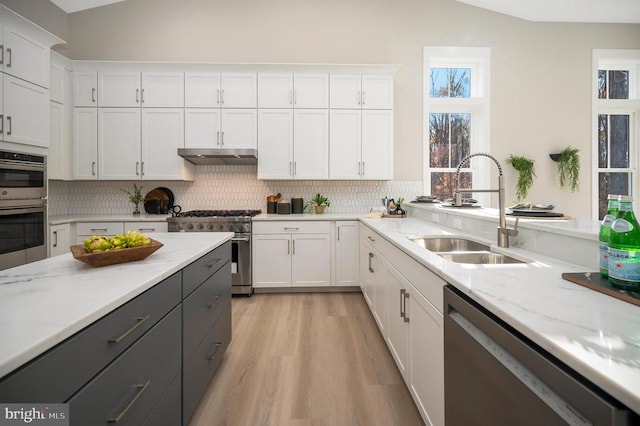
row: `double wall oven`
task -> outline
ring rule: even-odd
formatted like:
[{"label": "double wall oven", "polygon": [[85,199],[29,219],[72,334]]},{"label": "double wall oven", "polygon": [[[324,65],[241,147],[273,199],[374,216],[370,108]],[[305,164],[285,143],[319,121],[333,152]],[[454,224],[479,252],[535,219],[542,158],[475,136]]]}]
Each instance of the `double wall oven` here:
[{"label": "double wall oven", "polygon": [[172,217],[167,218],[169,232],[233,232],[232,245],[232,294],[240,294],[251,295],[253,291],[251,268],[251,239],[252,217],[261,213],[261,210],[194,210],[185,212],[177,213]]},{"label": "double wall oven", "polygon": [[46,230],[47,224],[47,189],[46,160],[45,156],[1,150],[0,155],[0,271],[5,269],[46,258],[47,254]]}]

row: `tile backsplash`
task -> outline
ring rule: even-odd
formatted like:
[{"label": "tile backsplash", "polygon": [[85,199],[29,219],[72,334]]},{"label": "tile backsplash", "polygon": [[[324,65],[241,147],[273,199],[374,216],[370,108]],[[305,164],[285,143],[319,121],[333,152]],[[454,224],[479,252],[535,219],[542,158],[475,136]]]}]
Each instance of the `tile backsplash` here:
[{"label": "tile backsplash", "polygon": [[[182,206],[183,210],[206,209],[259,209],[266,212],[266,197],[271,194],[281,193],[283,198],[289,199],[293,196],[301,196],[306,202],[319,192],[328,197],[332,203],[329,212],[352,213],[367,213],[372,206],[381,206],[380,199],[386,195],[391,198],[404,197],[408,202],[422,193],[422,181],[345,181],[323,180],[314,181],[302,180],[257,180],[257,166],[225,166],[197,166],[194,182],[170,181],[142,181],[143,195],[157,187],[168,187],[175,195],[175,204]],[[73,214],[125,214],[133,211],[133,206],[128,200],[128,196],[122,189],[132,190],[134,181],[49,181],[49,215],[54,216]]]}]

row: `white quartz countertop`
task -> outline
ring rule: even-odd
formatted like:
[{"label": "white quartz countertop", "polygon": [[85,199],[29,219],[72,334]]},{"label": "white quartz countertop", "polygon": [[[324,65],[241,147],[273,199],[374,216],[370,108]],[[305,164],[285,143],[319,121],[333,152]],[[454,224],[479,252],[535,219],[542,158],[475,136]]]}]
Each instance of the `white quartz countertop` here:
[{"label": "white quartz countertop", "polygon": [[144,260],[101,267],[92,267],[74,259],[70,253],[9,269],[0,272],[0,357],[0,378],[44,352],[191,263],[232,238],[233,233],[171,233],[147,234],[153,239],[161,242],[165,245]]},{"label": "white quartz countertop", "polygon": [[438,224],[412,218],[401,219],[361,219],[365,224],[382,235],[392,243],[502,319],[553,355],[638,413],[640,413],[640,307],[597,292],[567,281],[561,278],[562,272],[586,272],[584,268],[517,248],[501,249],[492,241],[470,236],[474,240],[492,243],[492,249],[504,252],[517,258],[532,260],[532,263],[509,265],[480,265],[458,264],[446,260],[408,240],[412,236],[468,235],[461,231],[443,227]]},{"label": "white quartz countertop", "polygon": [[165,222],[167,218],[172,216],[170,215],[165,215],[143,214],[138,215],[128,214],[119,214],[83,215],[78,214],[74,215],[49,216],[49,225],[55,225],[68,223],[87,222],[154,222],[158,221]]},{"label": "white quartz countertop", "polygon": [[324,221],[347,220],[359,220],[364,214],[348,213],[331,213],[315,214],[304,213],[302,214],[267,214],[263,213],[252,218],[253,221]]}]

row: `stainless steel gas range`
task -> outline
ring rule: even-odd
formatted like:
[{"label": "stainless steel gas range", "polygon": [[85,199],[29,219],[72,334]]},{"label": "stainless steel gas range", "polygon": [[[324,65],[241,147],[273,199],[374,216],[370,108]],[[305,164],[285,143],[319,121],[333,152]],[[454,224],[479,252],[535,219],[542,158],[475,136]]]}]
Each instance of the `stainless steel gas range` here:
[{"label": "stainless steel gas range", "polygon": [[194,210],[177,213],[172,217],[167,218],[169,232],[235,232],[232,241],[232,294],[240,294],[251,295],[253,291],[251,268],[251,239],[252,217],[261,213],[261,210]]}]

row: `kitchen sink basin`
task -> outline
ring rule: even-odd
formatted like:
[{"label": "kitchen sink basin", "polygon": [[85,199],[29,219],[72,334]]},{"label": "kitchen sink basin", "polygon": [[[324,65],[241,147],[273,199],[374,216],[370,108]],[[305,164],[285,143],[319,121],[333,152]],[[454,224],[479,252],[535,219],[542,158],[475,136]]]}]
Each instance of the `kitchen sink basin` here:
[{"label": "kitchen sink basin", "polygon": [[491,249],[487,245],[463,238],[455,237],[420,237],[418,238],[411,238],[411,241],[430,251],[437,252],[465,252],[488,251]]},{"label": "kitchen sink basin", "polygon": [[435,253],[437,254],[445,259],[458,263],[473,264],[510,264],[527,263],[520,260],[503,254],[487,251],[475,251],[473,252],[449,252]]}]

